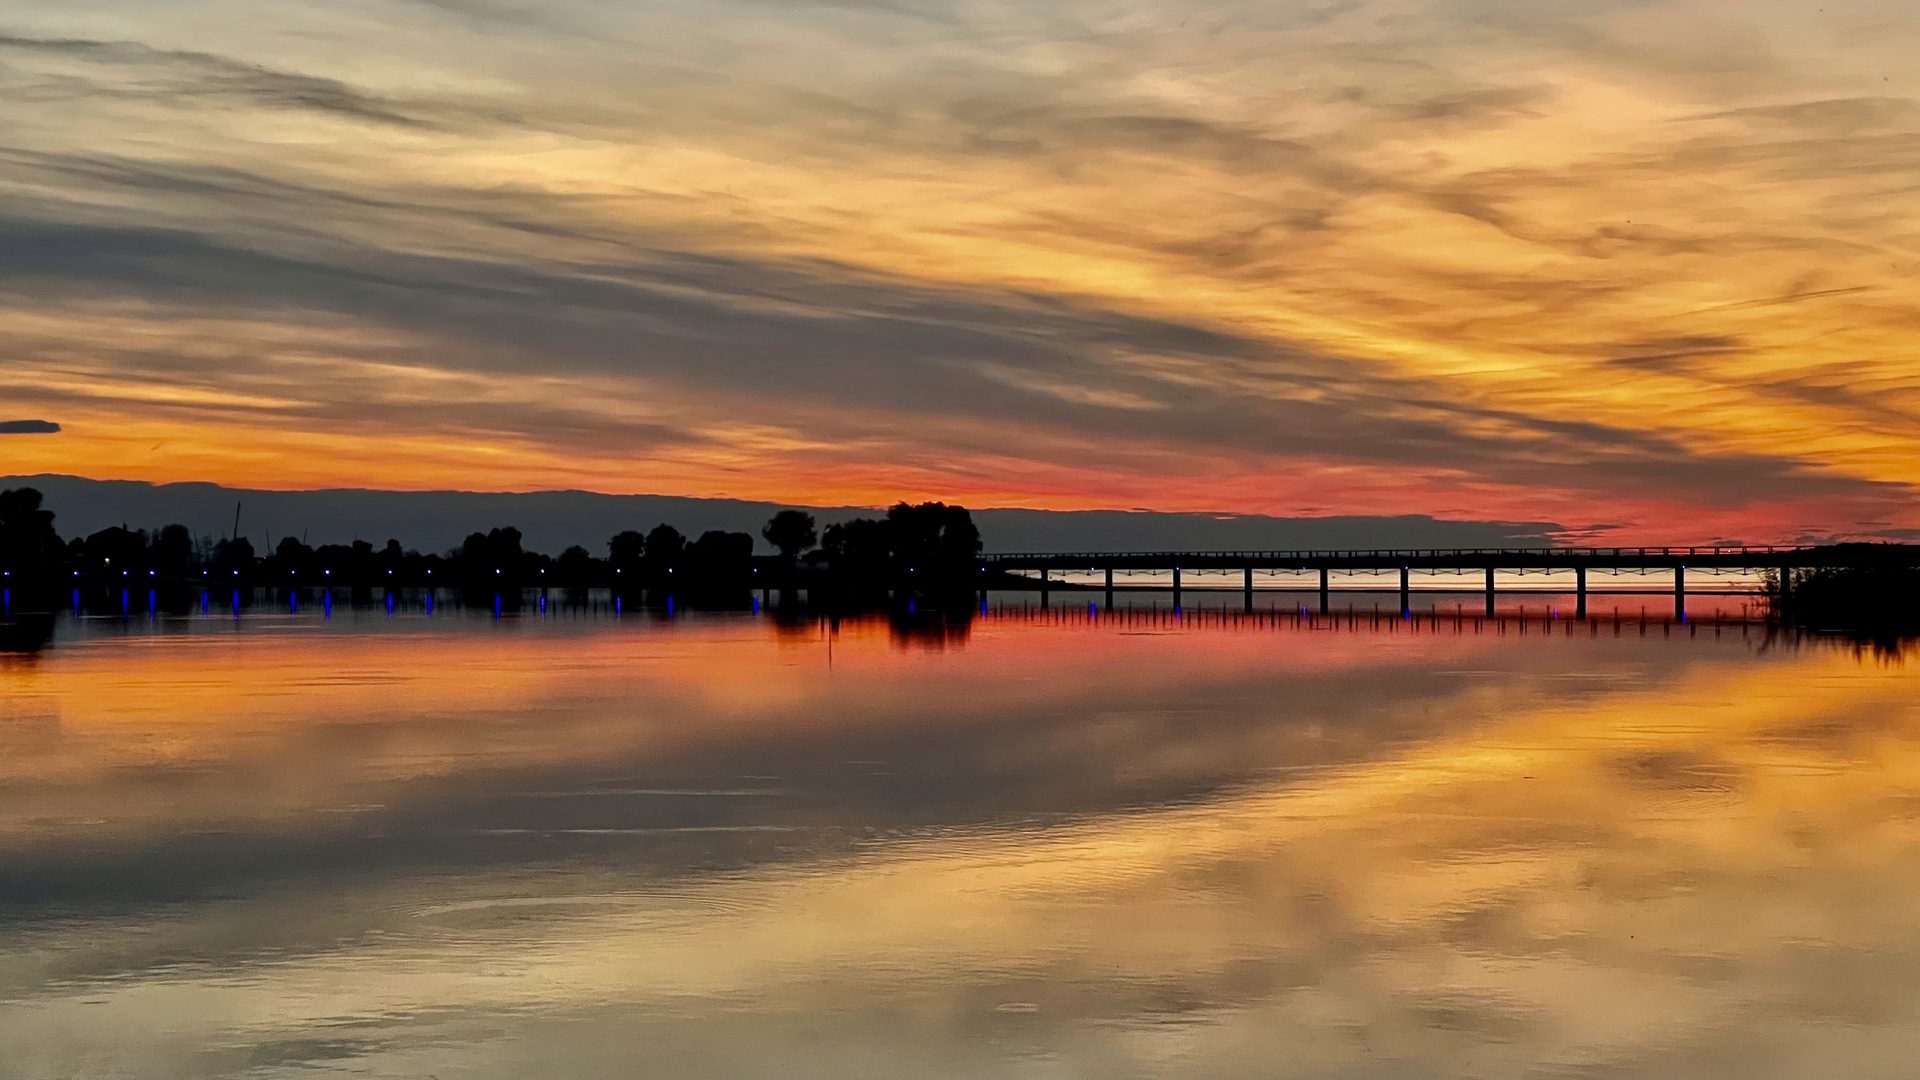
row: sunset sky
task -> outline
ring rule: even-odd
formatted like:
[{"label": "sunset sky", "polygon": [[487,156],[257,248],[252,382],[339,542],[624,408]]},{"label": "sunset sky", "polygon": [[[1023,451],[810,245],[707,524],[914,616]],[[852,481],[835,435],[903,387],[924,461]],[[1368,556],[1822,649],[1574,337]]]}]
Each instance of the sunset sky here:
[{"label": "sunset sky", "polygon": [[1683,542],[1920,536],[1920,5],[1910,0],[1269,0],[1265,3],[875,0],[21,0],[0,11],[0,471],[288,488],[592,489],[848,505],[927,497],[1008,506],[1557,521],[1573,536]]}]

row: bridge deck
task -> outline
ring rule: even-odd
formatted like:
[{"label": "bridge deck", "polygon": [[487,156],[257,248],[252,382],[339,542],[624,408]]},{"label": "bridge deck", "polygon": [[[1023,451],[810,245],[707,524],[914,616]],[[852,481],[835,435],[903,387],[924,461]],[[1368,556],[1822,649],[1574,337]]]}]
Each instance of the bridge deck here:
[{"label": "bridge deck", "polygon": [[994,553],[980,555],[983,566],[1004,570],[1162,570],[1175,569],[1336,570],[1438,570],[1665,569],[1688,568],[1741,570],[1878,565],[1920,565],[1920,545],[1884,545],[1561,548],[1513,548],[1160,552]]}]

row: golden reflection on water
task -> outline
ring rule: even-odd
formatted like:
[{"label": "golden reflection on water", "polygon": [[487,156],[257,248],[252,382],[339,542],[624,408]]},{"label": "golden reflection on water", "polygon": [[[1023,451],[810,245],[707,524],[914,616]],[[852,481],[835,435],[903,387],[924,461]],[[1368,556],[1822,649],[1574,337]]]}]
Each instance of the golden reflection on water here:
[{"label": "golden reflection on water", "polygon": [[[83,642],[6,672],[5,834],[18,896],[0,969],[0,1076],[289,1074],[323,1068],[393,1076],[1905,1076],[1920,1057],[1920,705],[1906,669],[1829,647],[1764,647],[1751,635],[1646,639],[1186,628],[1164,633],[990,621],[947,650],[896,649],[876,624],[824,632],[739,620],[615,631],[250,634]],[[219,886],[151,894],[137,851],[172,844]]]}]

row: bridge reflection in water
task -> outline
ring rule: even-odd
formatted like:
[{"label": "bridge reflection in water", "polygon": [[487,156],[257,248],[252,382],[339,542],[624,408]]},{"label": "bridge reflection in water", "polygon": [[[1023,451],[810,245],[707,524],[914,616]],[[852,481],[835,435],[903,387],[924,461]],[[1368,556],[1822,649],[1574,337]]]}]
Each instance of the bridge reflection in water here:
[{"label": "bridge reflection in water", "polygon": [[[1201,574],[1204,582],[1238,575],[1244,610],[1252,613],[1258,584],[1296,589],[1317,576],[1318,612],[1330,615],[1337,581],[1345,588],[1387,589],[1396,574],[1400,613],[1411,613],[1416,572],[1423,576],[1419,591],[1484,593],[1484,617],[1494,617],[1503,576],[1511,589],[1515,578],[1572,574],[1571,590],[1562,582],[1551,587],[1574,594],[1577,618],[1585,618],[1591,575],[1665,576],[1676,619],[1686,617],[1689,570],[1715,577],[1719,592],[1756,593],[1790,579],[1790,571],[1801,568],[1911,563],[1918,549],[1905,545],[1832,545],[1824,546],[1766,546],[1430,549],[1184,552],[1002,553],[981,555],[982,573],[1028,579],[1046,604],[1055,589],[1101,589],[1110,605],[1117,589],[1170,588],[1177,608],[1184,589],[1195,587],[1182,573]],[[1462,580],[1458,588],[1447,584],[1448,576]],[[1611,588],[1607,592],[1645,591]]]},{"label": "bridge reflection in water", "polygon": [[1607,637],[1735,634],[1749,639],[1777,636],[1783,627],[1758,605],[1724,606],[1689,617],[1619,609],[1592,616],[1567,614],[1550,602],[1531,606],[1524,604],[1489,615],[1460,605],[1395,611],[1351,605],[1323,612],[1311,606],[1263,607],[1250,611],[1235,608],[1128,603],[1107,607],[1096,602],[1070,603],[1002,599],[984,604],[979,615],[996,622],[1116,628],[1153,632],[1222,631],[1297,633],[1330,632],[1404,633],[1421,635]]}]

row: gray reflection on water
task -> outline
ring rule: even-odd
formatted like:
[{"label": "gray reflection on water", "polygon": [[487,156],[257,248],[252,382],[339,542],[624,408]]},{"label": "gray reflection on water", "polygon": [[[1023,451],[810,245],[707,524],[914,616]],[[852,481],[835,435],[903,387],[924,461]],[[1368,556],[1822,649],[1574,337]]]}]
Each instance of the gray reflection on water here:
[{"label": "gray reflection on water", "polygon": [[1747,630],[1673,636],[1490,633],[1203,620],[1145,625],[982,619],[964,636],[899,643],[882,624],[780,627],[758,619],[388,622],[344,610],[226,632],[81,638],[0,668],[0,1075],[728,1076],[1902,1076],[1920,1042],[1919,905],[1920,712],[1906,671],[1829,648],[1768,648]]}]

